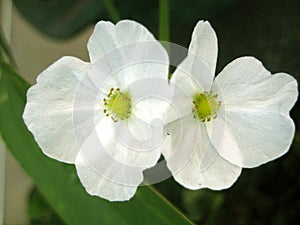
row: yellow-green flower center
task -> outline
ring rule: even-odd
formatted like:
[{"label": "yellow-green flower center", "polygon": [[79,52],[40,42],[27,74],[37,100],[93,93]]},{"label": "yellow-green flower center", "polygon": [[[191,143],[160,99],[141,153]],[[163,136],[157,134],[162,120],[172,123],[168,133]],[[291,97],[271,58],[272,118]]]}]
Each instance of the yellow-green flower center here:
[{"label": "yellow-green flower center", "polygon": [[217,112],[221,105],[221,101],[218,101],[218,95],[211,92],[207,93],[206,91],[201,93],[196,93],[193,98],[193,102],[194,106],[193,111],[195,120],[197,118],[201,120],[203,122],[207,121],[208,123],[211,119],[212,118],[216,118],[217,116]]},{"label": "yellow-green flower center", "polygon": [[109,94],[108,92],[107,98],[104,98],[104,112],[106,116],[110,116],[114,122],[117,122],[119,119],[124,120],[129,118],[131,114],[131,109],[132,105],[131,98],[129,91],[122,92],[119,88],[115,89],[111,88]]}]

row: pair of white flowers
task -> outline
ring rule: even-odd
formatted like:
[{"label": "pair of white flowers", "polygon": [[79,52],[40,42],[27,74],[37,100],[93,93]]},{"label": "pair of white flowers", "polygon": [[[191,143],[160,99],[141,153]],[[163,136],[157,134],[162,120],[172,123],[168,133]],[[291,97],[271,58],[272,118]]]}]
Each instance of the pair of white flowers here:
[{"label": "pair of white flowers", "polygon": [[89,193],[113,201],[130,200],[143,180],[143,171],[155,165],[162,154],[167,162],[167,166],[177,182],[190,189],[208,188],[218,190],[230,187],[237,179],[242,169],[255,167],[281,156],[288,151],[294,135],[295,127],[289,113],[298,96],[296,80],[288,74],[282,73],[272,74],[264,68],[260,61],[252,57],[241,57],[230,63],[214,79],[217,57],[217,36],[208,22],[199,21],[194,29],[187,56],[174,72],[170,81],[168,81],[169,60],[166,51],[147,29],[137,22],[124,20],[116,24],[102,21],[97,24],[88,44],[88,48],[91,62],[87,63],[73,57],[63,57],[50,66],[38,76],[37,83],[27,92],[27,102],[23,117],[26,124],[45,154],[59,161],[75,164],[79,178]]}]

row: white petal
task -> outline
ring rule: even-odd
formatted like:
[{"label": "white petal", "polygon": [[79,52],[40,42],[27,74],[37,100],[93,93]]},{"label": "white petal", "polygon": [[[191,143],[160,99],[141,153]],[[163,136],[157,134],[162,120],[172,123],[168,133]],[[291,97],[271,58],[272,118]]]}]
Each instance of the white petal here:
[{"label": "white petal", "polygon": [[114,27],[114,24],[110,23],[112,22],[101,21],[96,24],[96,25],[92,34],[89,39],[87,46],[89,53],[91,63],[95,63],[98,59],[102,57],[106,54],[118,46],[115,44],[116,34]]},{"label": "white petal", "polygon": [[243,167],[250,168],[255,167],[267,162],[275,159],[281,156],[287,152],[294,136],[295,128],[293,121],[289,118],[275,111],[273,112],[269,110],[253,111],[244,111],[228,111],[224,113],[219,112],[218,118],[214,120],[212,127],[208,127],[212,143],[218,151],[221,156],[236,165]]},{"label": "white petal", "polygon": [[166,83],[168,75],[169,63],[168,54],[159,42],[155,40],[145,42],[140,42],[131,44],[118,49],[119,54],[122,56],[121,67],[119,67],[115,74],[115,78],[126,88],[138,81],[151,78],[156,79],[154,80],[160,79],[159,82],[164,82]]},{"label": "white petal", "polygon": [[166,123],[170,116],[170,113],[174,113],[174,110],[167,115],[170,107],[170,103],[174,100],[173,90],[169,84],[168,80],[165,78],[153,78],[139,80],[131,85],[129,90],[132,98],[132,112],[134,116],[148,124],[155,122],[161,121],[162,123]]},{"label": "white petal", "polygon": [[230,187],[237,179],[241,172],[241,168],[230,163],[226,160],[219,156],[216,150],[209,141],[207,133],[202,123],[200,123],[190,115],[169,124],[166,129],[169,134],[170,134],[171,144],[167,145],[163,150],[163,154],[166,159],[168,167],[174,176],[175,180],[187,188],[192,189],[208,188],[218,190]]},{"label": "white petal", "polygon": [[[170,83],[170,88],[173,95],[169,112],[169,116],[168,121],[169,122],[176,120],[179,118],[184,117],[192,113],[193,107],[194,107],[193,102],[194,94],[206,91],[210,91],[212,83],[211,84],[212,80],[207,83],[208,79],[202,79],[197,78],[197,74],[201,74],[203,78],[207,75],[208,78],[210,73],[204,63],[199,62],[194,64],[194,58],[189,55],[177,68],[171,78]],[[172,113],[175,111],[177,113]]]},{"label": "white petal", "polygon": [[192,98],[195,93],[200,90],[201,90],[201,88],[194,77],[190,70],[191,70],[190,66],[186,63],[185,64],[186,59],[183,60],[183,61],[177,68],[173,74],[171,78],[171,81],[174,87],[173,87],[175,90],[178,89],[177,92],[180,92],[189,98]]},{"label": "white petal", "polygon": [[[147,151],[147,149],[139,148],[138,142],[143,145],[144,140],[135,139],[128,131],[127,123],[123,121],[115,123],[109,118],[103,118],[90,135],[85,140],[81,147],[75,163],[79,177],[88,192],[92,195],[96,195],[111,201],[122,201],[130,199],[134,194],[138,185],[143,181],[143,170],[155,164],[159,157],[161,151]],[[142,132],[145,132],[142,127]]]},{"label": "white petal", "polygon": [[189,52],[191,53],[200,59],[206,64],[209,69],[210,73],[214,76],[215,72],[217,59],[218,49],[217,37],[215,32],[208,21],[199,21],[195,27],[192,35],[192,39],[189,48]]},{"label": "white petal", "polygon": [[170,82],[170,88],[173,95],[167,115],[166,123],[170,123],[184,117],[189,116],[190,116],[193,111],[194,106],[193,101],[194,95],[202,90],[190,76],[187,76],[178,69],[177,69],[174,74]]},{"label": "white petal", "polygon": [[88,42],[88,48],[91,62],[94,63],[108,53],[115,49],[123,46],[132,44],[137,42],[141,42],[154,40],[153,35],[142,25],[134,21],[126,20],[122,20],[115,25],[110,22],[102,21],[98,22],[95,27],[94,31],[90,38]]},{"label": "white petal", "polygon": [[[145,27],[135,21],[124,20],[114,25],[108,22],[100,22],[96,25],[95,30],[90,39],[88,45],[92,64],[94,64],[93,71],[90,75],[92,80],[94,80],[96,85],[105,85],[111,79],[115,80],[118,85],[117,87],[122,89],[129,89],[131,85],[140,80],[151,78],[159,78],[167,80],[169,63],[168,54],[162,46]],[[101,74],[102,80],[99,80],[99,74]],[[98,88],[102,90],[104,88],[100,87]]]},{"label": "white petal", "polygon": [[193,54],[189,52],[188,56],[187,56],[177,68],[172,76],[171,81],[176,84],[179,88],[183,89],[186,94],[190,96],[192,96],[197,92],[199,92],[210,91],[212,86],[214,75],[209,70],[207,66],[198,56]]},{"label": "white petal", "polygon": [[[63,57],[50,66],[38,76],[36,85],[32,86],[27,93],[27,102],[23,116],[25,122],[30,131],[34,134],[35,139],[45,154],[58,160],[69,163],[73,163],[78,151],[78,145],[75,137],[73,123],[73,113],[74,111],[73,104],[77,89],[80,83],[81,78],[84,76],[89,67],[89,64],[72,57]],[[88,95],[89,91],[85,94]]]},{"label": "white petal", "polygon": [[189,48],[187,57],[183,61],[177,68],[173,75],[171,79],[174,83],[184,90],[188,95],[193,96],[197,92],[210,91],[212,85],[215,72],[217,57],[218,46],[217,45],[217,38],[215,33],[213,29],[208,22],[199,21],[195,27],[192,35],[192,39]]},{"label": "white petal", "polygon": [[223,112],[220,112],[217,120],[214,121],[214,127],[208,127],[209,133],[213,130],[218,130],[215,135],[211,135],[212,141],[214,145],[222,156],[229,161],[239,166],[246,167],[254,167],[272,160],[279,157],[288,151],[291,144],[295,129],[294,124],[289,115],[289,111],[296,101],[298,94],[296,80],[288,74],[280,73],[273,75],[270,74],[257,59],[250,57],[244,57],[235,60],[225,67],[223,71],[217,76],[213,89],[221,95],[222,107]]},{"label": "white petal", "polygon": [[159,144],[163,138],[163,132],[161,126],[155,127],[150,127],[149,125],[138,119],[131,119],[127,122],[121,120],[115,123],[109,118],[105,118],[97,125],[96,129],[98,137],[100,144],[111,157],[116,161],[128,166],[135,167],[148,168],[154,166],[158,160],[161,152]]},{"label": "white petal", "polygon": [[106,168],[105,170],[106,174],[99,174],[89,163],[86,158],[82,154],[78,154],[75,162],[77,173],[79,177],[81,182],[89,194],[98,196],[106,199],[110,201],[125,201],[130,199],[136,192],[137,186],[128,185],[119,183],[113,180],[114,174],[112,173],[122,174],[121,170],[115,171],[113,165],[106,164],[104,160],[99,161],[98,163],[103,163]]},{"label": "white petal", "polygon": [[264,110],[268,109],[277,111],[287,116],[288,116],[288,112],[295,103],[298,95],[297,86],[297,81],[290,75],[282,73],[278,73],[273,75],[263,67],[262,63],[253,57],[243,57],[235,60],[226,66],[216,79],[213,88],[219,95],[222,99],[222,103],[226,108],[226,110],[247,110],[251,111],[258,110]]},{"label": "white petal", "polygon": [[94,63],[108,53],[112,51],[117,48],[128,45],[133,44],[138,42],[153,41],[155,40],[152,34],[142,25],[134,21],[126,20],[122,20],[115,25],[110,22],[102,21],[98,22],[95,27],[94,31],[90,38],[88,42],[88,48],[91,62]]}]

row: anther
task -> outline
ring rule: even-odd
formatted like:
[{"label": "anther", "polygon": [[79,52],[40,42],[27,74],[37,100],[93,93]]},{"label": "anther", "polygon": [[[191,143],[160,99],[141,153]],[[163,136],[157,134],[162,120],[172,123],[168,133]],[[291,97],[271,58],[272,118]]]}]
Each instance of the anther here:
[{"label": "anther", "polygon": [[203,91],[205,92],[195,94],[192,103],[193,101],[194,106],[192,110],[193,116],[195,119],[197,118],[203,122],[207,121],[208,122],[209,122],[217,117],[217,112],[219,109],[221,105],[221,101],[217,101],[218,95],[219,94],[213,94],[212,90],[211,92]]},{"label": "anther", "polygon": [[131,113],[131,100],[130,95],[128,91],[124,92],[121,92],[120,88],[111,88],[106,98],[103,99],[104,103],[104,108],[103,112],[107,115],[105,116],[110,116],[113,121],[116,122],[120,119],[124,120],[130,117]]}]

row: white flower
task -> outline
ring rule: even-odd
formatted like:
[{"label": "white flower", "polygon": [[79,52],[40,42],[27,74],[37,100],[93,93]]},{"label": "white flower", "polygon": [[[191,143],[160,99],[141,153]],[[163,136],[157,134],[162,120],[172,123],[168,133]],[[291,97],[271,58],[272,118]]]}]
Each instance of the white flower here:
[{"label": "white flower", "polygon": [[287,152],[291,144],[295,130],[294,121],[289,117],[289,112],[296,100],[298,95],[296,79],[285,73],[277,73],[273,75],[263,67],[262,63],[253,57],[241,57],[228,64],[214,80],[214,76],[217,58],[217,36],[208,22],[199,21],[193,32],[188,55],[174,73],[171,80],[177,85],[173,103],[181,113],[181,118],[172,118],[173,122],[169,123],[165,129],[169,135],[169,143],[163,150],[163,154],[167,161],[167,165],[177,182],[190,189],[208,188],[217,190],[230,187],[236,180],[240,174],[242,168],[253,168],[281,156]]},{"label": "white flower", "polygon": [[137,187],[143,180],[142,170],[154,166],[162,153],[159,144],[164,135],[161,123],[149,124],[156,117],[161,118],[168,105],[155,95],[169,93],[167,81],[168,69],[168,55],[161,45],[145,27],[134,21],[125,20],[114,24],[102,21],[97,24],[93,33],[88,42],[88,47],[91,63],[84,62],[74,57],[63,57],[50,66],[38,76],[36,84],[27,92],[27,102],[23,116],[26,124],[44,153],[48,156],[60,161],[75,164],[79,178],[86,189],[91,195],[96,195],[112,201],[120,201],[130,199],[136,191]]}]

